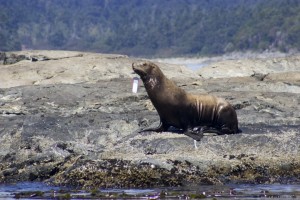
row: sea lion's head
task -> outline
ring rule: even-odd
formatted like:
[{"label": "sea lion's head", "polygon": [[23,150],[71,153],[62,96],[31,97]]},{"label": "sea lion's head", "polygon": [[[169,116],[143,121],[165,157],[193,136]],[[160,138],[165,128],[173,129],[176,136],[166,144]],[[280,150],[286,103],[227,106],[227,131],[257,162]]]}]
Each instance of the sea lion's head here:
[{"label": "sea lion's head", "polygon": [[136,73],[140,76],[144,83],[150,80],[151,79],[155,78],[157,80],[163,76],[163,74],[162,72],[157,65],[151,62],[144,62],[142,63],[133,63],[132,66],[133,69],[135,73]]}]

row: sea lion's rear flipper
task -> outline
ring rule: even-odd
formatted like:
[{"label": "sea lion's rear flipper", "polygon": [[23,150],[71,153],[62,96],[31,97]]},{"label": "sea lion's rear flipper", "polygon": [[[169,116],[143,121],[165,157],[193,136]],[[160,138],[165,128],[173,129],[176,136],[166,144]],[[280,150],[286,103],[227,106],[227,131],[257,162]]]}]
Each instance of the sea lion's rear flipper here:
[{"label": "sea lion's rear flipper", "polygon": [[215,134],[219,135],[221,134],[220,130],[217,129],[213,127],[207,126],[196,126],[198,127],[193,127],[192,132],[199,134],[206,135]]},{"label": "sea lion's rear flipper", "polygon": [[207,127],[200,129],[200,132],[204,133],[205,136],[207,134],[205,133],[211,134],[211,133],[219,135],[229,134],[233,134],[242,133],[239,131],[241,131],[239,128],[237,132],[236,132],[233,130],[225,126],[220,129],[217,129],[213,127]]},{"label": "sea lion's rear flipper", "polygon": [[197,141],[200,141],[203,137],[203,133],[194,132],[188,129],[182,133],[187,136],[192,138],[193,139]]}]

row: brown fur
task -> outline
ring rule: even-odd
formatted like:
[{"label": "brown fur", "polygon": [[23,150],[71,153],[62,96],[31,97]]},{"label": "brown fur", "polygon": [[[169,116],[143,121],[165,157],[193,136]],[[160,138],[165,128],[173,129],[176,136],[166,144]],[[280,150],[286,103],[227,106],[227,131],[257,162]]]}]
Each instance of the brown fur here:
[{"label": "brown fur", "polygon": [[200,140],[205,132],[213,132],[219,134],[233,134],[238,133],[238,122],[236,113],[233,107],[225,100],[211,95],[195,95],[186,93],[185,91],[177,86],[162,73],[158,66],[150,62],[145,62],[141,64],[132,64],[133,69],[141,78],[151,101],[156,109],[160,117],[160,125],[156,128],[150,128],[142,130],[141,132],[148,131],[154,131],[158,132],[167,131],[170,126],[183,130],[186,135],[196,140]]}]

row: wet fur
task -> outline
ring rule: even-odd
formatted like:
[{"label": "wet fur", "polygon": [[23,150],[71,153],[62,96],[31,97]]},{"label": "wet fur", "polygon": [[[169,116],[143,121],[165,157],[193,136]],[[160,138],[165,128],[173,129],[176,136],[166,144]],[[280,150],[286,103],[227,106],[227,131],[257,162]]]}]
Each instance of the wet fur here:
[{"label": "wet fur", "polygon": [[211,132],[219,134],[234,134],[239,132],[237,116],[233,107],[225,100],[211,95],[195,95],[186,93],[184,90],[175,85],[175,83],[168,79],[159,68],[158,66],[150,62],[143,62],[145,63],[137,64],[133,63],[132,68],[141,78],[151,101],[156,109],[160,117],[160,125],[156,128],[148,128],[139,132],[150,131],[154,131],[158,132],[167,131],[170,126],[180,129],[182,129],[184,134],[196,140],[200,140],[205,132]]}]

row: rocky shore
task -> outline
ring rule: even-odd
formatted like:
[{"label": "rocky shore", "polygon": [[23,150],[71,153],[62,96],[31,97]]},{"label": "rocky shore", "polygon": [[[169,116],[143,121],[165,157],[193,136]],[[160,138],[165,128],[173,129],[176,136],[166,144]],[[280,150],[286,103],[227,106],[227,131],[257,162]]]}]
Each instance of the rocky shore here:
[{"label": "rocky shore", "polygon": [[172,132],[139,134],[136,130],[148,126],[154,126],[160,121],[141,83],[137,94],[131,93],[132,75],[131,64],[139,59],[118,55],[60,51],[24,51],[16,52],[0,53],[0,182],[43,181],[57,185],[67,185],[88,188],[100,187],[105,188],[151,187],[199,184],[252,183],[291,183],[300,182],[300,55],[265,58],[237,59],[213,62],[207,66],[195,72],[181,65],[158,63],[165,74],[176,82],[178,86],[192,93],[208,93],[226,98],[236,108],[242,134],[215,136],[206,136],[194,147],[194,141],[184,135]]}]

